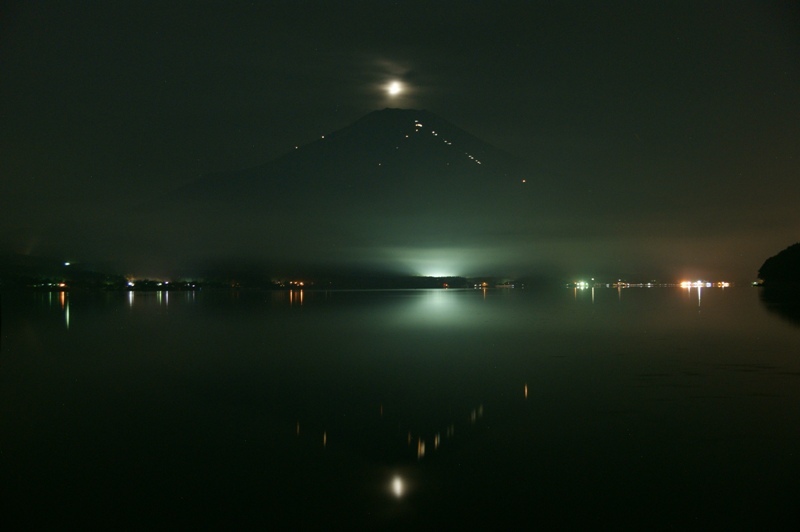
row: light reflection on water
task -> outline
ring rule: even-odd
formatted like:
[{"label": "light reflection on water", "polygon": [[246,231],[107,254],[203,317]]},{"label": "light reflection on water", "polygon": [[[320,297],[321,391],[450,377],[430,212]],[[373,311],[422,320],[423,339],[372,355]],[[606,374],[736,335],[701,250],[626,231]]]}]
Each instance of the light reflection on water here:
[{"label": "light reflection on water", "polygon": [[38,293],[3,299],[0,388],[3,392],[0,433],[5,434],[1,473],[20,487],[8,500],[19,510],[49,501],[45,514],[73,521],[88,514],[99,524],[144,523],[163,518],[175,524],[228,522],[233,507],[239,524],[319,524],[331,519],[369,527],[388,523],[470,525],[485,519],[510,523],[535,509],[534,523],[571,525],[590,515],[618,524],[710,522],[736,513],[746,500],[752,520],[785,513],[798,484],[791,472],[797,470],[800,330],[766,312],[755,290],[746,289],[598,289],[590,291],[449,290],[334,292],[299,290],[266,293],[160,292],[98,294]]}]

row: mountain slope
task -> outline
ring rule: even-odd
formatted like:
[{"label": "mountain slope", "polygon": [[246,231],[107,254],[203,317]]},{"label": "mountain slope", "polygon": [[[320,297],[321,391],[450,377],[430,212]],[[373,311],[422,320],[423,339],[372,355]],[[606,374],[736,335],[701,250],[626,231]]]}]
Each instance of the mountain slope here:
[{"label": "mountain slope", "polygon": [[164,245],[182,255],[265,258],[283,263],[398,263],[406,273],[423,273],[419,267],[408,269],[402,264],[411,249],[420,258],[430,250],[474,248],[488,250],[500,240],[509,241],[520,234],[520,220],[529,210],[529,193],[516,159],[430,112],[418,110],[386,109],[372,112],[351,125],[299,148],[273,161],[248,170],[213,174],[177,192],[165,210],[171,221],[157,226],[169,243]]},{"label": "mountain slope", "polygon": [[351,194],[385,192],[415,194],[456,192],[463,189],[502,187],[516,183],[517,162],[514,158],[491,146],[428,111],[385,109],[370,113],[346,128],[327,135],[276,160],[249,170],[212,175],[182,192],[190,198],[200,199],[211,193],[216,200],[248,201],[274,195],[291,197],[335,193],[343,197]]}]

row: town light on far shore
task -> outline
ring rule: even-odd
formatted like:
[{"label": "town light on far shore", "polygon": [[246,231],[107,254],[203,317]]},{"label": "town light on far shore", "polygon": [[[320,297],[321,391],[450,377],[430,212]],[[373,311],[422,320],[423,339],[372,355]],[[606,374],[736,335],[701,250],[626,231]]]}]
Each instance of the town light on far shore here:
[{"label": "town light on far shore", "polygon": [[680,283],[680,287],[685,288],[700,288],[721,287],[723,288],[731,286],[730,282],[724,281],[711,282],[700,280],[695,281],[683,281]]}]

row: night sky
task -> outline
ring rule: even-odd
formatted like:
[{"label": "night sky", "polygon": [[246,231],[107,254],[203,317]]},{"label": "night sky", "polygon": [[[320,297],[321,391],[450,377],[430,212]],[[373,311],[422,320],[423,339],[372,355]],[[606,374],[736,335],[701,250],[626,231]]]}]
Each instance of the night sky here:
[{"label": "night sky", "polygon": [[[688,276],[717,280],[750,281],[765,259],[800,239],[800,12],[796,2],[375,2],[368,2],[68,2],[4,3],[0,30],[0,251],[110,264],[145,274],[178,266],[191,269],[189,255],[158,238],[158,232],[179,233],[166,215],[148,214],[142,208],[208,174],[254,167],[346,126],[373,110],[391,107],[426,109],[526,162],[529,195],[548,194],[530,201],[540,229],[484,250],[479,237],[472,247],[432,241],[406,247],[409,265],[442,263],[435,273],[522,275],[539,266],[567,276],[588,275],[668,280]],[[354,260],[370,258],[370,244],[361,242]],[[394,80],[405,89],[393,97],[385,89]],[[125,236],[141,231],[135,247]],[[242,249],[253,245],[240,233]]]}]

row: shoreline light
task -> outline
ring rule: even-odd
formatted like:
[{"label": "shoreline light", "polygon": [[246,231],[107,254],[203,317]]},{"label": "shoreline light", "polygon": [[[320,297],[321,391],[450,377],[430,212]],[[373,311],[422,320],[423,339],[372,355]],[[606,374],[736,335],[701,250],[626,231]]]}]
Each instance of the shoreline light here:
[{"label": "shoreline light", "polygon": [[723,281],[713,282],[698,280],[696,281],[683,281],[679,284],[681,288],[705,288],[718,287],[725,288],[731,286],[730,282]]}]

